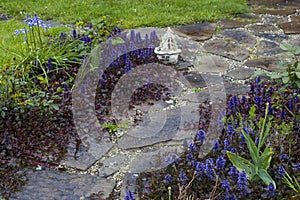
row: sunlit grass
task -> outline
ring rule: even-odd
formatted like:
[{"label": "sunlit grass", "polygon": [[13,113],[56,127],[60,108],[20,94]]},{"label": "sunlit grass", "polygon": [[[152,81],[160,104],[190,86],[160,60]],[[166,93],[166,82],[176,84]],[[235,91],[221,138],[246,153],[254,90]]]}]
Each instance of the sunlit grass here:
[{"label": "sunlit grass", "polygon": [[124,20],[124,24],[129,27],[152,26],[162,26],[195,22],[200,21],[208,21],[217,20],[221,18],[227,17],[233,14],[245,13],[247,10],[247,0],[188,0],[190,1],[182,0],[91,0],[87,1],[79,0],[39,0],[33,1],[13,0],[2,0],[0,3],[0,13],[10,14],[18,19],[23,19],[28,14],[36,13],[42,18],[46,20],[54,19],[61,23],[73,23],[78,20],[89,21],[92,19],[100,17],[104,15],[110,15],[115,18],[122,20]]},{"label": "sunlit grass", "polygon": [[[170,25],[191,23],[205,21],[212,21],[238,14],[245,13],[248,9],[246,0],[156,0],[91,0],[87,1],[79,0],[30,0],[26,1],[20,0],[2,0],[0,3],[0,13],[7,14],[14,18],[8,21],[0,21],[0,59],[1,57],[0,65],[3,65],[21,54],[24,46],[22,37],[18,37],[13,34],[15,29],[23,28],[22,20],[25,20],[27,14],[32,16],[35,12],[42,20],[51,20],[58,24],[73,24],[78,21],[90,21],[106,15],[110,15],[114,18],[123,22],[123,28],[129,28],[151,26],[165,27]],[[49,33],[57,36],[60,31],[69,30],[66,27],[50,28]]]}]

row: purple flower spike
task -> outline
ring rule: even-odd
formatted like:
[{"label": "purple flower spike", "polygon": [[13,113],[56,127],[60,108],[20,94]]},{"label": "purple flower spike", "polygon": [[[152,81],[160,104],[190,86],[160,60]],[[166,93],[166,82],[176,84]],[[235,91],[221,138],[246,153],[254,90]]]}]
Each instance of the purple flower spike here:
[{"label": "purple flower spike", "polygon": [[241,101],[242,104],[245,104],[247,100],[247,99],[243,94]]},{"label": "purple flower spike", "polygon": [[289,108],[292,112],[294,109],[294,103],[293,98],[290,98],[289,101]]},{"label": "purple flower spike", "polygon": [[228,146],[230,143],[230,139],[226,138],[225,137],[224,144],[224,149],[226,150]]},{"label": "purple flower spike", "polygon": [[300,162],[298,163],[297,163],[293,169],[295,171],[299,171],[300,169]]},{"label": "purple flower spike", "polygon": [[52,70],[53,69],[52,64],[52,60],[53,62],[52,58],[49,58],[47,64],[47,68],[48,70]]},{"label": "purple flower spike", "polygon": [[233,194],[228,194],[225,196],[225,200],[236,200],[236,196]]},{"label": "purple flower spike", "polygon": [[227,193],[232,189],[230,185],[230,182],[229,181],[225,179],[222,183],[221,181],[221,187],[225,189],[226,193]]},{"label": "purple flower spike", "polygon": [[167,183],[170,184],[172,181],[172,176],[169,174],[167,174],[164,178]]},{"label": "purple flower spike", "polygon": [[135,42],[136,36],[135,32],[133,29],[130,33],[130,42]]},{"label": "purple flower spike", "polygon": [[197,150],[197,148],[192,142],[189,146],[189,151],[192,152]]},{"label": "purple flower spike", "polygon": [[287,154],[283,154],[279,156],[280,160],[286,160],[288,158]]},{"label": "purple flower spike", "polygon": [[142,45],[142,40],[140,32],[139,31],[136,35],[136,40],[135,40],[137,45]]},{"label": "purple flower spike", "polygon": [[255,88],[253,84],[251,84],[250,89],[252,94],[254,94],[254,92]]},{"label": "purple flower spike", "polygon": [[39,66],[39,61],[36,57],[34,60],[34,66]]},{"label": "purple flower spike", "polygon": [[231,147],[228,148],[228,152],[229,151],[233,153],[236,153],[237,152],[236,148],[235,148],[231,146]]},{"label": "purple flower spike", "polygon": [[205,171],[207,173],[205,173],[208,178],[212,180],[214,179],[214,160],[212,158],[208,158],[207,160],[206,158]]},{"label": "purple flower spike", "polygon": [[239,173],[235,166],[234,166],[230,167],[230,169],[229,174],[231,179],[235,179],[233,178],[236,177]]},{"label": "purple flower spike", "polygon": [[226,159],[222,158],[224,157],[219,157],[218,159],[217,157],[216,164],[217,168],[221,170],[222,169],[224,169],[226,163]]},{"label": "purple flower spike", "polygon": [[205,132],[203,130],[199,130],[197,133],[196,137],[196,141],[200,142],[199,143],[199,145],[202,145],[205,139]]},{"label": "purple flower spike", "polygon": [[19,35],[20,34],[20,30],[15,30],[14,33],[15,35]]},{"label": "purple flower spike", "polygon": [[73,36],[74,40],[77,36],[77,33],[75,29],[72,31]]},{"label": "purple flower spike", "polygon": [[280,115],[281,118],[284,118],[286,114],[286,111],[283,109]]},{"label": "purple flower spike", "polygon": [[257,77],[256,79],[256,83],[260,83],[261,81],[260,77]]},{"label": "purple flower spike", "polygon": [[205,168],[205,167],[204,163],[200,162],[197,162],[196,165],[196,171],[199,172],[204,172]]},{"label": "purple flower spike", "polygon": [[147,33],[145,36],[145,44],[146,48],[151,48],[150,45],[149,37]]},{"label": "purple flower spike", "polygon": [[257,107],[260,108],[262,103],[262,97],[260,96],[256,96],[255,100],[256,102]]},{"label": "purple flower spike", "polygon": [[218,150],[220,146],[220,144],[218,140],[216,140],[213,145],[213,149]]},{"label": "purple flower spike", "polygon": [[227,128],[227,133],[230,135],[234,134],[234,126],[232,125],[228,125]]},{"label": "purple flower spike", "polygon": [[247,194],[248,187],[246,186],[249,184],[245,171],[243,171],[239,173],[238,178],[238,182],[237,180],[239,190],[242,192],[240,193]]},{"label": "purple flower spike", "polygon": [[125,195],[124,200],[135,200],[133,193],[129,190],[126,191],[126,197]]},{"label": "purple flower spike", "polygon": [[187,178],[186,174],[181,171],[178,178],[179,178],[179,181],[185,181]]},{"label": "purple flower spike", "polygon": [[275,188],[273,184],[271,182],[268,186],[268,194],[272,196],[276,195],[275,194]]},{"label": "purple flower spike", "polygon": [[284,176],[286,171],[285,170],[283,166],[279,167],[278,173],[281,178],[283,178],[283,176]]}]

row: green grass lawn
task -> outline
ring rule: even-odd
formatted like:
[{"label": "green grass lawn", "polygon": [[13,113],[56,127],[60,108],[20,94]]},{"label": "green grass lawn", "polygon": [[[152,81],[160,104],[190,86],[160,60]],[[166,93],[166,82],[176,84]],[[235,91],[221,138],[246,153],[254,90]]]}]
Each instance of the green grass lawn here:
[{"label": "green grass lawn", "polygon": [[[20,41],[13,36],[14,29],[24,27],[20,21],[25,19],[27,14],[32,16],[35,12],[42,20],[52,20],[62,24],[73,24],[77,21],[90,21],[98,18],[104,15],[109,15],[118,20],[123,21],[123,28],[130,28],[146,26],[158,26],[162,27],[171,25],[191,23],[205,21],[213,21],[232,16],[232,15],[244,13],[248,11],[247,2],[246,0],[161,0],[84,0],[30,0],[26,1],[22,0],[1,0],[0,5],[0,13],[12,15],[13,19],[5,22],[0,22],[0,56],[1,60],[0,65],[2,65],[10,59],[17,50],[21,48]],[[54,30],[53,32],[59,32]]]}]

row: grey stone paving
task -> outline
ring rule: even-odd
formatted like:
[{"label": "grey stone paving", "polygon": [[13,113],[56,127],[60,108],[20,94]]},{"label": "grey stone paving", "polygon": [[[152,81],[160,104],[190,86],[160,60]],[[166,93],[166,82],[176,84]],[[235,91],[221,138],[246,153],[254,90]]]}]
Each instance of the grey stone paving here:
[{"label": "grey stone paving", "polygon": [[[199,116],[197,109],[199,103],[209,100],[215,108],[213,115],[217,116],[221,111],[224,100],[224,94],[240,95],[248,92],[249,88],[240,82],[250,79],[253,71],[260,68],[270,71],[277,70],[276,66],[279,61],[286,58],[279,46],[281,42],[287,42],[293,44],[300,45],[300,19],[298,11],[300,0],[291,1],[279,0],[249,0],[250,4],[256,6],[265,6],[254,9],[253,13],[233,19],[225,19],[217,23],[203,23],[179,26],[171,28],[178,35],[177,40],[182,52],[182,61],[174,68],[178,71],[189,69],[189,73],[183,75],[178,81],[185,86],[177,94],[176,98],[169,102],[157,102],[152,106],[137,107],[135,111],[139,109],[144,111],[141,123],[132,127],[119,137],[117,143],[112,143],[107,140],[107,136],[102,137],[103,140],[97,140],[97,137],[90,141],[88,146],[83,144],[78,153],[76,160],[73,156],[75,149],[75,144],[70,144],[68,156],[62,163],[72,168],[85,171],[91,169],[96,162],[100,162],[96,175],[83,174],[79,175],[50,170],[29,172],[27,177],[29,181],[20,191],[13,195],[13,199],[79,199],[82,195],[86,197],[101,190],[107,198],[117,183],[122,200],[127,187],[134,190],[137,173],[154,170],[165,167],[168,163],[165,158],[176,153],[180,155],[183,151],[185,141],[191,142],[196,133]],[[165,33],[165,28],[149,28],[137,28],[135,32],[141,32],[142,37],[155,30],[159,38]],[[104,135],[98,130],[93,130],[88,127],[82,127],[86,133],[93,132],[97,135]],[[217,124],[212,124],[208,133],[217,132]],[[210,149],[212,144],[208,141],[205,145],[206,151]],[[82,105],[90,107],[90,113],[92,116],[94,109],[92,105]],[[194,88],[204,88],[198,92],[190,92]],[[217,135],[210,135],[211,139]],[[116,179],[116,184],[111,178]]]},{"label": "grey stone paving", "polygon": [[191,39],[191,40],[200,41],[204,41],[211,38],[213,36],[213,32],[214,32],[217,25],[213,23],[209,23],[205,22],[206,23],[201,23],[195,24],[183,25],[172,29],[180,36],[187,37]]},{"label": "grey stone paving", "polygon": [[82,197],[88,197],[94,193],[103,192],[103,198],[107,199],[109,195],[112,191],[115,185],[115,181],[111,179],[104,179],[100,177],[84,174],[86,175],[74,174],[69,174],[52,170],[39,170],[35,171],[27,171],[28,182],[22,187],[20,191],[12,195],[11,199],[34,200],[32,199],[45,200],[78,200]]},{"label": "grey stone paving", "polygon": [[224,39],[217,39],[215,40],[211,40],[206,42],[203,47],[208,53],[210,53],[225,57],[231,59],[239,61],[244,61],[249,55],[249,51],[245,48],[243,47],[239,44],[233,41]]},{"label": "grey stone paving", "polygon": [[255,37],[246,31],[242,30],[238,30],[234,29],[230,30],[228,29],[222,32],[223,37],[226,38],[230,38],[239,43],[240,44],[244,44],[248,47],[254,47],[256,43],[257,42]]}]

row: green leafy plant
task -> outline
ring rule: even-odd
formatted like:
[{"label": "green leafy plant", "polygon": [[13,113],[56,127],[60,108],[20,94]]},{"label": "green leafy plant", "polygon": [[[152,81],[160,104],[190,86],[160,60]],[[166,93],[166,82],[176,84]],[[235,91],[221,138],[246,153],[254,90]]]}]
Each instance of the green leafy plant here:
[{"label": "green leafy plant", "polygon": [[269,185],[271,183],[276,187],[275,181],[272,178],[267,171],[270,166],[271,159],[273,154],[272,148],[266,147],[261,155],[260,151],[266,140],[269,134],[271,126],[270,120],[266,125],[268,110],[268,102],[266,106],[265,116],[263,119],[262,128],[261,126],[258,145],[256,147],[255,143],[249,135],[243,129],[242,132],[243,136],[245,137],[247,146],[249,150],[253,163],[252,163],[246,159],[228,151],[227,155],[229,159],[236,168],[240,171],[246,170],[247,177],[250,181],[254,181],[258,179],[258,176],[265,184]]},{"label": "green leafy plant", "polygon": [[290,44],[286,43],[280,45],[281,49],[282,49],[288,52],[285,53],[292,58],[292,62],[279,62],[277,66],[279,70],[275,72],[268,72],[262,71],[260,70],[255,72],[253,76],[258,76],[264,74],[273,79],[280,80],[284,85],[281,89],[283,90],[289,86],[295,89],[300,89],[300,66],[299,59],[298,55],[300,54],[300,47],[298,46],[294,46]]},{"label": "green leafy plant", "polygon": [[74,64],[79,64],[83,56],[79,50],[78,52],[78,46],[83,42],[79,39],[75,39],[68,37],[62,33],[60,37],[56,39],[52,39],[46,36],[46,34],[50,26],[46,24],[35,14],[32,19],[29,15],[25,21],[26,25],[23,29],[17,29],[14,33],[18,36],[23,35],[24,39],[24,47],[22,52],[16,53],[17,56],[15,60],[18,65],[30,66],[30,70],[31,78],[35,78],[39,80],[41,84],[48,85],[48,74],[53,71],[57,71],[61,69],[64,69]]},{"label": "green leafy plant", "polygon": [[119,130],[120,129],[128,129],[129,127],[128,125],[124,124],[118,124],[106,122],[106,123],[103,124],[102,127],[108,129],[110,133],[111,132],[115,132]]},{"label": "green leafy plant", "polygon": [[205,89],[206,88],[197,87],[195,88],[193,88],[192,91],[196,93],[201,91]]},{"label": "green leafy plant", "polygon": [[[54,93],[55,94],[51,94],[51,95],[41,90],[32,82],[31,83],[29,78],[30,66],[23,67],[25,66],[10,66],[10,64],[7,64],[6,67],[0,67],[0,105],[1,109],[0,111],[1,117],[6,118],[6,112],[10,109],[20,109],[20,112],[26,112],[23,110],[28,109],[35,107],[43,107],[43,110],[48,111],[52,109],[59,110],[58,106],[54,101],[60,97]],[[61,91],[57,91],[58,94]]]},{"label": "green leafy plant", "polygon": [[118,27],[122,24],[121,23],[113,18],[107,15],[96,19],[93,19],[90,24],[80,21],[76,23],[76,27],[78,31],[82,34],[89,36],[93,42],[92,48],[93,47],[101,42],[106,40],[108,36],[115,32],[115,31],[119,31]]}]

